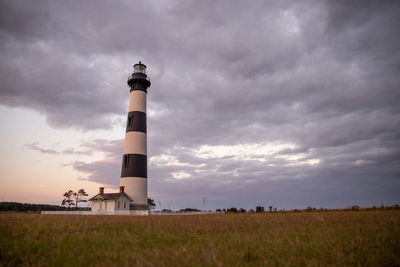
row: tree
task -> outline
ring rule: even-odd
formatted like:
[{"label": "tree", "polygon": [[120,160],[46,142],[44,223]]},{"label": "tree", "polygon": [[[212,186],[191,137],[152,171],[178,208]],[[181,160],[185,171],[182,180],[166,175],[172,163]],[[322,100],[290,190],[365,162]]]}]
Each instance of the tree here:
[{"label": "tree", "polygon": [[231,213],[237,213],[238,212],[237,208],[233,207],[226,210],[228,211],[226,212]]},{"label": "tree", "polygon": [[88,196],[88,195],[85,191],[84,189],[80,189],[78,192],[74,192],[73,195],[74,199],[75,197],[75,202],[76,210],[78,210],[78,206],[79,202],[86,202],[88,201],[81,198],[84,196]]},{"label": "tree", "polygon": [[69,210],[70,208],[71,207],[69,206],[74,205],[74,200],[72,199],[74,192],[71,190],[68,191],[63,194],[64,198],[62,201],[62,205],[61,203],[62,206],[67,206]]}]

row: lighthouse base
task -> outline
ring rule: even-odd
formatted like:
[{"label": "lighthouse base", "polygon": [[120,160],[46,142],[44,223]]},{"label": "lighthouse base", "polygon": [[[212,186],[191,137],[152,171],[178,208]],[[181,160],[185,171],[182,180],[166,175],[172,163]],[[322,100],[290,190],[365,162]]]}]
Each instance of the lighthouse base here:
[{"label": "lighthouse base", "polygon": [[120,180],[120,186],[124,186],[124,192],[130,197],[133,199],[133,205],[139,205],[143,204],[147,205],[148,203],[147,186],[147,178],[139,177],[122,177]]}]

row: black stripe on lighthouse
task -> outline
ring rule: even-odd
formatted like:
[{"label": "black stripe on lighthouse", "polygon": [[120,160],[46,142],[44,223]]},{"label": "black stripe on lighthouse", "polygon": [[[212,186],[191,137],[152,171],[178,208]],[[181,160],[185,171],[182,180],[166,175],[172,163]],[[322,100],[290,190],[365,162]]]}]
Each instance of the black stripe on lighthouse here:
[{"label": "black stripe on lighthouse", "polygon": [[146,113],[139,111],[132,111],[128,113],[128,117],[127,124],[126,132],[136,131],[145,133],[147,132]]},{"label": "black stripe on lighthouse", "polygon": [[122,177],[138,177],[147,178],[147,157],[146,155],[136,154],[124,154],[123,157],[121,176]]}]

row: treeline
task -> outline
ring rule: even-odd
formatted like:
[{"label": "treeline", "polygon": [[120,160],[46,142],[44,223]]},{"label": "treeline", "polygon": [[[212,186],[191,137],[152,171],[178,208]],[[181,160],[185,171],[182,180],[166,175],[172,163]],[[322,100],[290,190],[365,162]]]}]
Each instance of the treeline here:
[{"label": "treeline", "polygon": [[[353,210],[351,211],[366,210],[400,210],[400,205],[396,204],[394,205],[388,206],[380,205],[382,206],[363,207],[363,208],[358,205],[354,205],[343,209],[331,209],[320,207],[322,208],[318,208],[310,206],[309,206],[304,209],[295,209],[291,210],[279,209],[275,207],[269,206],[269,212],[273,213],[278,212],[300,212],[304,211],[308,212],[317,211],[346,211]],[[241,213],[250,212],[250,213],[254,212],[258,213],[259,212],[267,212],[264,208],[263,206],[257,206],[255,211],[254,209],[247,210],[242,208],[238,209],[234,207],[225,209],[217,209],[216,212],[225,213]]]},{"label": "treeline", "polygon": [[[303,209],[278,209],[277,207],[269,206],[266,207],[262,206],[258,206],[254,209],[247,210],[243,208],[238,208],[234,207],[221,209],[216,209],[215,212],[220,214],[231,213],[262,213],[267,212],[272,213],[295,212],[312,212],[335,211],[348,211],[371,210],[400,210],[400,204],[395,204],[390,206],[384,206],[384,205],[368,207],[360,207],[359,205],[355,205],[340,209],[325,208],[321,207],[319,208],[309,206]],[[210,210],[201,210],[194,208],[187,208],[176,211],[169,209],[164,209],[160,211],[156,211],[154,212],[169,213],[179,213],[202,212],[208,212],[210,213],[214,211]]]},{"label": "treeline", "polygon": [[[32,204],[28,203],[10,202],[0,202],[0,212],[30,212],[51,211],[65,211],[69,209],[63,206],[44,204]],[[78,208],[78,210],[90,210],[90,208]]]}]

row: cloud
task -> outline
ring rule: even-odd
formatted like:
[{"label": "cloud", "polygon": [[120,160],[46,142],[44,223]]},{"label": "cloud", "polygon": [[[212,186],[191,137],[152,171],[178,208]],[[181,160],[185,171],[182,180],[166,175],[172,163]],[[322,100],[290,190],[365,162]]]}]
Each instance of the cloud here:
[{"label": "cloud", "polygon": [[68,148],[64,150],[61,153],[64,155],[72,155],[70,154],[77,155],[92,155],[93,153],[93,151],[89,150],[84,151],[80,151],[73,148]]},{"label": "cloud", "polygon": [[122,153],[124,139],[116,140],[95,139],[88,142],[83,143],[79,146],[83,147],[89,151],[102,152],[104,155],[104,159],[90,162],[86,162],[78,160],[72,162],[68,165],[71,166],[76,170],[86,175],[87,176],[78,177],[78,179],[83,180],[91,181],[105,185],[114,186],[114,187],[118,185],[120,180]]},{"label": "cloud", "polygon": [[51,149],[47,149],[39,147],[37,143],[33,143],[29,144],[25,144],[25,148],[26,147],[32,150],[38,151],[43,154],[58,154],[60,153],[55,150]]},{"label": "cloud", "polygon": [[123,147],[124,141],[123,139],[114,140],[98,139],[94,139],[89,141],[84,142],[79,146],[88,150],[89,151],[97,151],[104,152],[106,157],[107,157],[113,158],[117,156],[122,156]]},{"label": "cloud", "polygon": [[[172,1],[128,3],[124,1],[91,3],[39,1],[32,3],[21,1],[1,1],[0,46],[3,52],[0,56],[0,104],[35,109],[46,116],[48,124],[56,128],[109,129],[125,120],[128,97],[126,79],[132,70],[131,66],[140,59],[147,64],[152,85],[148,92],[149,188],[153,195],[169,202],[194,204],[206,194],[218,204],[241,203],[251,206],[258,201],[282,202],[289,206],[313,200],[332,205],[354,202],[369,203],[373,200],[391,202],[400,200],[393,192],[400,190],[398,160],[400,118],[399,37],[398,19],[400,11],[399,1],[309,1],[250,2],[240,1],[234,5],[229,1]],[[119,177],[123,140],[96,140],[82,145],[82,151],[104,151],[104,161],[76,162],[73,166],[92,181],[117,185]],[[289,145],[270,155],[262,145],[280,143]],[[209,158],[200,155],[202,150],[215,155]],[[77,153],[75,148],[63,153]]]},{"label": "cloud", "polygon": [[[79,177],[80,180],[94,181],[101,184],[112,185],[116,186],[118,180],[119,183],[120,173],[120,167],[115,160],[103,160],[87,163],[80,161],[76,161],[72,163],[72,167],[76,170],[88,175],[84,177]],[[117,165],[119,168],[116,168]]]}]

